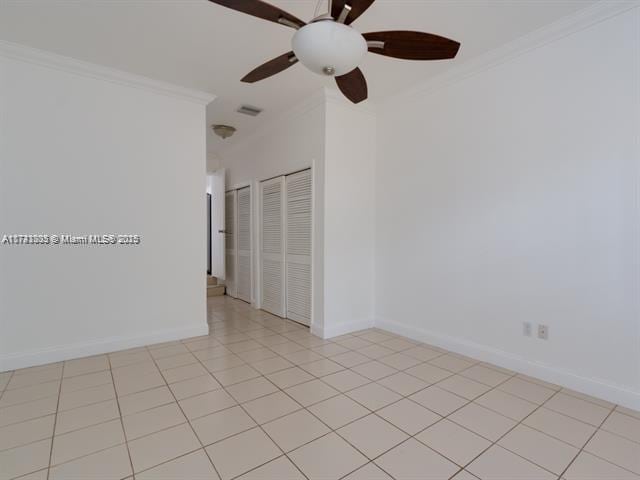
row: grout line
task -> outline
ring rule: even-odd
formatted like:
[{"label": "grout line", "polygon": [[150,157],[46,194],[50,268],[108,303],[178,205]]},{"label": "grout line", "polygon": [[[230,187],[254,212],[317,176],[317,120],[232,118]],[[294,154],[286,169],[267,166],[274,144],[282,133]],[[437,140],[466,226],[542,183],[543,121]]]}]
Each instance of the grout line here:
[{"label": "grout line", "polygon": [[122,431],[124,442],[126,447],[129,460],[129,464],[131,469],[131,474],[135,476],[131,454],[127,440],[120,403],[118,393],[116,389],[115,383],[115,379],[113,374],[113,370],[111,362],[111,358],[107,355],[107,361],[109,365],[109,370],[111,375],[112,385],[113,389],[115,393],[115,399],[118,410],[120,423]]},{"label": "grout line", "polygon": [[[577,421],[587,425],[591,427],[600,428],[599,426],[590,423],[584,420],[582,420],[567,413],[562,412],[550,406],[546,406],[545,408],[557,414],[559,414],[569,418],[575,421]],[[615,407],[611,408],[604,407],[600,407],[607,411],[607,418],[611,412],[615,411]],[[557,394],[563,394],[563,391],[558,391]],[[580,398],[576,400],[581,400]],[[594,405],[596,404],[591,404]]]},{"label": "grout line", "polygon": [[[52,469],[59,466],[68,464],[82,459],[90,456],[98,454],[103,452],[120,446],[125,444],[124,442],[108,446],[92,452],[76,457],[69,459],[54,465],[47,468]],[[23,477],[18,477],[12,480],[18,480]],[[128,476],[123,478],[129,478],[131,475],[126,475]],[[114,419],[111,421],[115,421],[118,419]]]},{"label": "grout line", "polygon": [[55,437],[55,433],[57,425],[58,414],[59,410],[61,393],[62,389],[62,380],[64,377],[64,372],[65,364],[63,361],[62,368],[60,374],[60,382],[58,392],[58,398],[57,402],[53,428],[51,436],[51,441],[49,459],[47,470],[47,480],[49,479],[51,470],[51,466]]},{"label": "grout line", "polygon": [[[471,463],[472,463],[491,448],[497,446],[506,450],[515,455],[516,455],[546,471],[550,471],[549,470],[537,464],[531,460],[521,456],[517,453],[512,451],[505,447],[497,444],[512,431],[520,425],[530,416],[542,407],[544,403],[539,405],[531,412],[521,420],[515,423],[513,427],[509,429],[495,441],[487,438],[457,423],[455,424],[473,433],[482,437],[491,442],[491,444],[479,454],[473,458],[462,467],[466,469]],[[556,394],[554,393],[549,399],[553,397]],[[555,473],[551,472],[553,475],[557,475]],[[515,422],[515,420],[511,419],[511,420]]]},{"label": "grout line", "polygon": [[[295,463],[291,461],[291,460],[284,451],[263,428],[262,425],[255,421],[255,420],[246,409],[242,405],[242,404],[238,402],[238,405],[248,417],[252,419],[256,425],[271,441],[289,460],[300,472],[307,480],[308,478],[300,469]],[[264,396],[270,395],[270,394],[279,392],[280,391],[286,394],[286,392],[285,392],[272,382],[265,376],[261,374],[259,375],[271,384],[277,389],[276,392],[272,392]],[[249,472],[244,472],[237,476],[243,475],[260,467],[276,459],[270,459],[269,461],[262,464],[248,471]],[[237,402],[237,399],[227,391],[225,387],[224,386],[221,388]],[[257,427],[252,427],[252,428],[244,431],[237,434],[235,435],[238,435],[245,432]],[[212,464],[214,464],[214,463],[205,448],[205,451],[209,457]],[[197,438],[197,435],[194,429],[194,435],[195,433]],[[221,439],[220,441],[227,440],[225,439]],[[216,468],[216,471],[219,475],[219,473]],[[249,381],[253,379],[249,379],[248,381]],[[248,400],[250,401],[254,400],[253,398],[252,400]],[[259,377],[254,377],[257,378],[261,378]],[[263,397],[259,397],[257,398],[261,398]],[[200,441],[199,436],[198,439]],[[230,438],[232,437],[228,437],[226,438]],[[215,442],[213,443],[217,443],[219,442]],[[202,366],[204,367],[203,363]]]},{"label": "grout line", "polygon": [[6,373],[13,372],[15,375],[15,377],[19,377],[27,375],[31,375],[44,372],[48,370],[54,370],[54,367],[62,367],[63,361],[59,361],[57,362],[49,363],[47,364],[35,365],[28,367],[19,368],[14,370],[9,370],[1,372],[0,373]]},{"label": "grout line", "polygon": [[[6,427],[18,425],[18,424],[47,417],[56,414],[55,410],[48,413],[40,415],[33,417],[27,418],[0,426],[0,430]],[[50,397],[46,397],[43,399],[35,400],[32,402],[27,402],[23,404],[17,404],[20,405],[25,405],[29,403],[32,403],[50,398],[55,398],[52,396]],[[4,408],[10,408],[9,406]]]},{"label": "grout line", "polygon": [[[165,383],[166,386],[173,397],[176,404],[177,405],[190,428],[192,433],[200,445],[205,454],[209,460],[214,470],[220,479],[221,478],[220,473],[214,463],[201,440],[183,409],[174,393],[171,389],[165,377],[158,367],[155,359],[153,359],[154,363],[160,372],[160,374]],[[149,468],[156,468],[157,465],[155,465]],[[173,458],[167,461],[172,461],[176,459]],[[135,470],[133,470],[133,474],[136,474]]]},{"label": "grout line", "polygon": [[565,475],[567,471],[573,464],[578,457],[583,451],[584,449],[591,440],[600,430],[606,421],[612,414],[616,410],[613,408],[596,429],[589,437],[582,447],[580,448],[578,452],[569,463],[565,469],[561,473],[558,478],[562,478]]},{"label": "grout line", "polygon": [[[68,379],[76,378],[81,376],[95,374],[103,372],[111,369],[111,367],[110,367],[97,369],[98,370],[87,371],[80,373],[63,377],[63,380]],[[90,359],[99,356],[104,356],[107,361],[110,365],[109,358],[108,354],[101,354],[96,356],[83,357],[73,360],[78,360],[83,361],[81,360]]]},{"label": "grout line", "polygon": [[[9,379],[8,377],[7,382],[4,386],[0,392],[0,401],[1,401],[4,394],[8,389],[8,387],[15,374],[15,371],[10,371],[9,374]],[[1,372],[4,373],[6,372]]]},{"label": "grout line", "polygon": [[[561,387],[560,393],[571,397],[575,399],[583,401],[602,408],[611,408],[608,406],[604,406],[601,402],[605,402],[613,406],[614,411],[618,405],[612,403],[602,399],[599,403],[590,399],[579,395],[584,395],[587,397],[591,397],[587,395],[576,391],[570,390],[565,387]],[[599,400],[594,398],[595,400]]]},{"label": "grout line", "polygon": [[[476,400],[490,392],[496,390],[503,391],[497,388],[518,375],[514,373],[506,379],[479,395],[470,400],[466,398],[449,391],[438,386],[441,382],[452,376],[450,376],[435,383],[430,385],[421,391],[423,391],[433,386],[436,386],[467,401],[464,405],[444,416],[441,419],[412,436],[414,438],[419,442],[442,456],[457,465],[457,463],[422,442],[417,438],[415,438],[423,432],[445,419],[451,421],[460,427],[490,442],[491,444],[479,454],[461,468],[464,469],[476,459],[486,452],[490,448],[495,445],[505,436],[519,425],[542,406],[547,401],[557,393],[556,391],[551,397],[541,404],[521,420],[517,421],[513,419],[482,405],[475,403]],[[463,425],[457,423],[449,419],[449,417],[466,407],[473,403],[473,404],[491,411],[508,419],[516,424],[499,438],[495,441],[485,437]],[[458,375],[474,366],[483,363],[479,362],[456,374]],[[525,459],[531,463],[533,463],[531,460]],[[502,392],[510,395],[508,392]],[[515,398],[521,398],[514,395]],[[533,403],[529,399],[528,402]],[[438,412],[433,412],[435,413],[439,415]],[[413,399],[409,398],[407,399],[411,400]],[[482,384],[487,386],[486,384]],[[423,407],[429,409],[427,407]]]},{"label": "grout line", "polygon": [[[432,411],[428,408],[421,405],[409,398],[409,397],[438,384],[434,383],[418,391],[419,392],[412,393],[406,396],[403,395],[401,399],[384,406],[372,412],[372,413],[396,428],[408,435],[408,438],[398,444],[393,446],[384,452],[380,454],[374,458],[369,461],[373,462],[387,453],[412,439],[414,439],[419,443],[435,453],[440,456],[444,458],[459,468],[454,474],[454,476],[464,469],[464,467],[460,467],[457,463],[443,454],[435,450],[431,447],[425,444],[418,439],[417,436],[426,430],[450,416],[472,403],[478,398],[488,392],[486,392],[474,398],[474,400],[470,400],[462,397],[467,403],[466,403],[457,409],[444,416],[441,415],[436,412],[432,412],[441,417],[438,421],[426,427],[415,434],[411,435],[401,429],[397,426],[383,418],[378,415],[377,412],[392,405],[401,401],[405,399],[413,402],[423,407],[430,411]],[[478,434],[461,425],[455,424],[472,433],[481,437],[481,438],[485,438]],[[364,418],[364,417],[353,421],[341,427],[342,428]],[[380,465],[376,464],[375,465],[389,475],[391,476],[390,472],[386,472]],[[336,431],[337,434],[341,436],[344,440],[351,444],[350,442]],[[489,445],[479,456],[491,447],[493,445]],[[466,464],[467,465],[473,461],[476,457]],[[511,377],[508,379],[504,380],[504,382],[508,381]],[[457,396],[457,395],[447,391],[447,392]],[[451,376],[441,380],[442,381]],[[467,367],[470,368],[474,365]],[[495,387],[491,389],[492,391]]]},{"label": "grout line", "polygon": [[583,452],[593,456],[609,464],[631,473],[636,476],[640,476],[637,472],[632,471],[627,468],[620,465],[616,464],[609,460],[597,454],[590,452],[584,450],[584,449],[596,434],[601,431],[608,433],[622,439],[634,443],[638,443],[625,437],[619,435],[613,432],[606,431],[602,427],[606,421],[616,410],[614,407],[607,416],[596,429],[594,432],[585,443],[576,457],[572,461],[568,467],[563,472],[563,476],[569,468],[577,458]]},{"label": "grout line", "polygon": [[[208,456],[204,448],[201,447],[194,450],[178,455],[177,457],[166,460],[158,464],[137,472],[138,475],[149,471],[153,469],[167,464],[171,462],[185,457],[198,452],[202,450],[208,458]],[[125,480],[134,479],[136,475],[125,477]],[[168,480],[175,480],[173,479],[165,479]],[[185,478],[180,480],[186,480]],[[216,471],[214,467],[214,471]],[[20,479],[15,479],[18,480]]]}]

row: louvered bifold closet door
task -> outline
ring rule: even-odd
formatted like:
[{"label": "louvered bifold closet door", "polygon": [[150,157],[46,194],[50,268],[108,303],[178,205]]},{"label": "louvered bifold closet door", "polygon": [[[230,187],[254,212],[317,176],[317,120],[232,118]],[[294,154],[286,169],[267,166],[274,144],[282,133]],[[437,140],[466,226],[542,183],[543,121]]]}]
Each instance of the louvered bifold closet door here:
[{"label": "louvered bifold closet door", "polygon": [[311,171],[307,170],[286,177],[286,317],[310,326],[311,314],[311,273],[312,223],[312,184]]},{"label": "louvered bifold closet door", "polygon": [[236,197],[237,199],[236,191],[230,191],[225,194],[225,244],[226,252],[225,256],[226,272],[225,282],[227,295],[237,298],[236,263]]},{"label": "louvered bifold closet door", "polygon": [[251,200],[251,194],[249,186],[237,190],[237,228],[238,226],[237,235],[237,298],[251,303]]},{"label": "louvered bifold closet door", "polygon": [[284,176],[261,183],[261,239],[260,243],[261,255],[261,308],[280,317],[285,317],[284,229]]}]

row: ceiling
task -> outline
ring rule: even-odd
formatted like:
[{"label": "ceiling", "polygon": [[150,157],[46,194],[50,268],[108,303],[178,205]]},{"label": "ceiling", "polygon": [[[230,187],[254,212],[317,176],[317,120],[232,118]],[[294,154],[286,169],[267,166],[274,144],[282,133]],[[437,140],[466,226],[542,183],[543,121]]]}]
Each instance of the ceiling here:
[{"label": "ceiling", "polygon": [[[133,73],[216,94],[218,98],[207,108],[207,123],[229,123],[239,128],[236,136],[223,142],[209,131],[208,150],[211,155],[244,138],[258,127],[325,85],[332,86],[332,80],[315,75],[299,64],[274,77],[253,85],[243,84],[238,79],[260,64],[290,50],[292,29],[232,11],[204,0],[0,0],[0,38]],[[362,32],[405,29],[428,31],[460,41],[462,46],[458,57],[453,61],[431,62],[401,61],[369,54],[361,67],[369,82],[370,101],[374,102],[421,82],[436,74],[592,4],[596,0],[378,0],[353,26]],[[276,5],[305,20],[313,18],[317,0],[270,0]],[[257,119],[241,115],[234,111],[243,103],[266,109]]]}]

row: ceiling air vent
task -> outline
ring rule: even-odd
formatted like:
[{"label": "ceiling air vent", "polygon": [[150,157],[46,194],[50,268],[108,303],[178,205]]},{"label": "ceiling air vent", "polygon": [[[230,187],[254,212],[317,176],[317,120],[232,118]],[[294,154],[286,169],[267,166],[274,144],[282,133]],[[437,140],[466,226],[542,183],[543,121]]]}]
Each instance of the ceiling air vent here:
[{"label": "ceiling air vent", "polygon": [[259,115],[263,110],[259,108],[253,106],[247,105],[243,105],[236,111],[239,113],[255,117]]}]

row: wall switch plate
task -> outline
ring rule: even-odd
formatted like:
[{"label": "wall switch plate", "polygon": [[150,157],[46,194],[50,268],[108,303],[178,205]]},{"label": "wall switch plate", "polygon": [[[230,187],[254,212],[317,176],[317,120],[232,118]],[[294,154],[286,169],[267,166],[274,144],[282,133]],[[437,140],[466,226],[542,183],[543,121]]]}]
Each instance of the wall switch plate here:
[{"label": "wall switch plate", "polygon": [[524,322],[523,325],[523,335],[526,336],[531,337],[532,335],[532,324],[529,322]]},{"label": "wall switch plate", "polygon": [[538,328],[538,337],[539,339],[548,340],[549,331],[549,327],[546,325],[539,325]]}]

